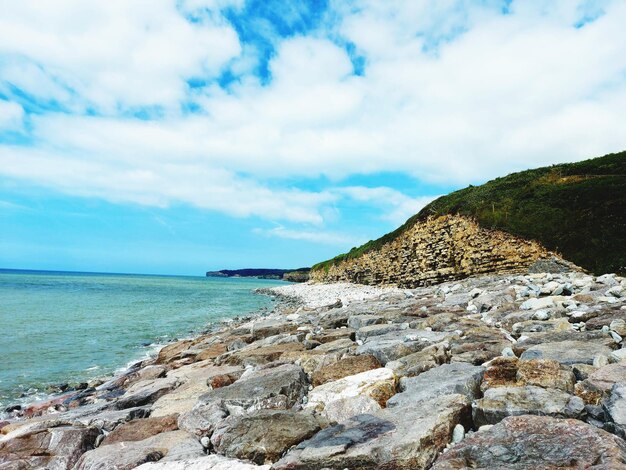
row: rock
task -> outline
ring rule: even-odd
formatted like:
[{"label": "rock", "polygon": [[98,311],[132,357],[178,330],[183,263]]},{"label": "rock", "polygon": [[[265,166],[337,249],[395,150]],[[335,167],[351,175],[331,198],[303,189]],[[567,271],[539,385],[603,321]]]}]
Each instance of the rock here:
[{"label": "rock", "polygon": [[256,340],[265,338],[287,332],[296,330],[297,325],[291,322],[273,319],[267,319],[263,320],[257,320],[252,323],[251,334],[253,339]]},{"label": "rock", "polygon": [[159,398],[177,387],[180,383],[175,377],[169,377],[156,379],[138,382],[132,385],[121,398],[116,401],[115,406],[118,410],[146,405],[153,403]]},{"label": "rock", "polygon": [[500,355],[502,350],[507,347],[511,347],[511,342],[504,333],[494,329],[482,326],[465,331],[462,337],[449,339],[451,358],[451,362],[465,362],[476,365],[479,365]]},{"label": "rock", "polygon": [[402,357],[395,361],[388,362],[385,367],[393,370],[396,375],[400,377],[410,377],[419,375],[421,373],[448,362],[449,358],[449,345],[445,342],[432,345],[425,348],[421,351]]},{"label": "rock", "polygon": [[560,341],[562,342],[538,344],[527,349],[521,356],[522,359],[552,359],[566,365],[570,365],[578,363],[587,364],[593,364],[593,360],[597,355],[602,354],[607,356],[611,354],[612,350],[606,346],[599,344],[582,341]]},{"label": "rock", "polygon": [[575,377],[571,369],[566,366],[562,366],[559,362],[552,360],[521,360],[518,364],[517,377],[518,384],[538,386],[544,388],[552,388],[561,390],[568,393],[574,393]]},{"label": "rock", "polygon": [[441,342],[448,334],[423,330],[400,330],[394,332],[370,337],[366,339],[363,345],[358,346],[356,351],[358,355],[369,354],[374,356],[384,365],[388,362],[396,360],[402,357],[419,351],[435,343]]},{"label": "rock", "polygon": [[211,442],[216,452],[231,457],[252,461],[258,464],[270,463],[277,460],[289,448],[314,435],[320,428],[316,419],[310,413],[281,410],[261,410],[241,416],[230,416],[218,424],[211,438]]},{"label": "rock", "polygon": [[218,365],[239,365],[244,366],[251,365],[255,366],[265,364],[279,360],[286,353],[305,350],[304,344],[298,342],[289,342],[260,347],[255,347],[256,343],[235,351],[227,353],[219,357],[214,361]]},{"label": "rock", "polygon": [[177,424],[180,429],[185,430],[198,437],[203,437],[210,436],[213,432],[218,423],[227,417],[229,413],[225,405],[222,400],[215,400],[208,403],[197,403],[191,410],[184,413],[179,416]]},{"label": "rock", "polygon": [[333,424],[340,423],[360,414],[372,414],[382,409],[381,405],[374,399],[367,395],[358,395],[356,396],[341,398],[333,401],[325,405],[324,409],[320,413],[329,423]]},{"label": "rock", "polygon": [[176,414],[166,416],[134,420],[127,423],[124,423],[118,426],[104,438],[101,445],[109,445],[117,442],[130,441],[137,441],[142,440],[163,432],[174,431],[178,429],[178,423],[177,425],[178,415]]},{"label": "rock", "polygon": [[391,323],[389,324],[376,324],[362,327],[356,331],[356,339],[365,341],[368,337],[383,335],[391,333],[408,329],[408,323]]},{"label": "rock", "polygon": [[375,315],[357,315],[349,317],[347,323],[349,327],[355,330],[366,326],[383,323],[385,322],[385,318],[381,316]]},{"label": "rock", "polygon": [[361,395],[365,395],[370,397],[376,401],[383,407],[388,399],[396,393],[396,379],[395,374],[391,370],[384,368],[379,368],[348,376],[338,380],[326,383],[315,388],[309,392],[305,409],[314,409],[321,413],[325,406],[336,400]]},{"label": "rock", "polygon": [[186,340],[184,341],[178,341],[168,345],[164,347],[159,351],[156,362],[158,364],[164,364],[170,362],[175,359],[183,352],[193,345],[193,340]]},{"label": "rock", "polygon": [[512,347],[515,353],[520,356],[528,349],[534,346],[542,344],[563,342],[566,341],[577,341],[591,343],[605,346],[609,348],[614,348],[614,341],[609,335],[600,331],[582,331],[571,330],[567,331],[555,331],[536,333],[528,333],[520,337]]},{"label": "rock", "polygon": [[204,450],[201,444],[189,434],[183,431],[172,431],[159,434],[144,440],[129,442],[121,442],[97,448],[84,453],[75,466],[73,470],[106,470],[104,469],[127,470],[132,469],[144,463],[162,460],[171,461],[194,458],[204,455]]},{"label": "rock", "polygon": [[626,357],[626,349],[624,348],[617,350],[613,351],[609,357],[610,361],[613,362],[618,362],[623,361]]},{"label": "rock", "polygon": [[238,409],[242,411],[251,411],[261,409],[288,409],[299,403],[306,394],[308,387],[308,380],[302,368],[293,364],[285,364],[276,367],[258,370],[244,376],[231,385],[210,391],[199,398],[199,404],[209,404],[213,402],[222,401],[229,410]]},{"label": "rock", "polygon": [[470,468],[480,470],[502,469],[513,470],[522,470],[591,468],[601,470],[624,468],[626,464],[626,443],[618,438],[595,427],[577,420],[535,416],[508,417],[489,429],[469,436],[438,458],[431,470],[464,470]]},{"label": "rock", "polygon": [[338,328],[340,329],[323,330],[320,334],[315,335],[314,339],[322,344],[327,343],[340,339],[344,339],[355,340],[355,330],[351,328]]},{"label": "rock", "polygon": [[377,468],[422,470],[428,468],[443,448],[449,443],[456,424],[467,424],[469,408],[467,398],[460,395],[446,395],[415,407],[407,407],[401,414],[395,410],[382,410],[374,414],[360,414],[349,420],[318,432],[314,437],[301,443],[291,450],[272,467],[276,470],[316,470],[324,468],[342,469],[346,468],[373,469]]},{"label": "rock", "polygon": [[626,382],[620,382],[614,384],[607,399],[603,403],[603,408],[608,418],[608,422],[604,424],[606,429],[620,436],[621,438],[626,439]]},{"label": "rock", "polygon": [[35,429],[30,432],[20,432],[19,429],[0,438],[0,468],[9,470],[16,469],[45,468],[51,470],[63,470],[73,467],[83,453],[93,448],[100,431],[94,427],[59,426],[46,429]]},{"label": "rock", "polygon": [[513,333],[516,335],[539,332],[556,331],[567,331],[573,329],[569,321],[565,318],[558,318],[560,319],[548,320],[532,320],[515,323],[513,326]]},{"label": "rock", "polygon": [[431,400],[439,396],[449,394],[462,394],[472,400],[480,396],[480,386],[484,371],[483,367],[471,365],[467,363],[455,363],[451,364],[445,364],[425,372],[416,377],[402,378],[399,385],[402,391],[387,401],[387,408],[414,406],[419,403]]},{"label": "rock", "polygon": [[548,297],[536,298],[531,298],[527,300],[520,305],[520,310],[535,310],[542,309],[551,308],[556,306],[556,302],[564,299],[560,296],[546,296]]},{"label": "rock", "polygon": [[340,360],[332,364],[322,367],[318,370],[312,373],[311,378],[311,382],[313,386],[318,386],[328,382],[334,381],[350,375],[356,374],[381,367],[380,363],[373,355],[363,355],[359,356],[350,356]]},{"label": "rock", "polygon": [[473,406],[473,414],[474,424],[478,426],[497,423],[508,416],[514,416],[527,414],[579,419],[583,416],[585,408],[583,402],[580,398],[555,389],[546,389],[534,386],[524,386],[522,387],[499,387],[487,389],[482,399],[476,400]]},{"label": "rock", "polygon": [[451,442],[455,444],[461,441],[462,441],[465,436],[465,429],[461,424],[457,424],[454,429],[453,431],[452,438]]},{"label": "rock", "polygon": [[618,319],[612,320],[609,326],[610,330],[616,333],[622,337],[626,336],[626,320],[619,318],[621,319]]},{"label": "rock", "polygon": [[607,365],[594,371],[584,380],[576,384],[575,389],[576,395],[582,398],[586,404],[597,405],[607,396],[615,384],[621,382],[626,382],[626,363],[619,363]]},{"label": "rock", "polygon": [[165,462],[161,462],[147,463],[137,467],[137,470],[270,470],[270,465],[264,465],[260,466],[246,462],[214,454],[193,459]]}]

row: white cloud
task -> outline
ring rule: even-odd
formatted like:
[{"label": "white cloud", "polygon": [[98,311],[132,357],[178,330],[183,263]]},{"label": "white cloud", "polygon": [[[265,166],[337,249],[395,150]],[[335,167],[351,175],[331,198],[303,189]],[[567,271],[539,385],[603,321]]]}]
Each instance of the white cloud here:
[{"label": "white cloud", "polygon": [[19,130],[22,128],[24,116],[24,110],[19,104],[3,100],[0,99],[0,131],[10,130],[11,131]]},{"label": "white cloud", "polygon": [[[226,91],[215,84],[190,92],[185,81],[196,76],[212,81],[224,65],[235,61],[242,74],[253,70],[255,44],[240,45],[234,30],[217,11],[225,2],[189,0],[181,5],[188,14],[211,10],[199,24],[185,21],[173,0],[160,2],[114,0],[100,3],[62,0],[55,2],[5,2],[0,5],[0,53],[5,59],[0,67],[0,93],[7,93],[9,83],[42,100],[55,100],[72,112],[30,115],[34,149],[0,146],[0,175],[29,180],[70,193],[154,205],[187,203],[240,216],[254,215],[270,219],[322,224],[327,207],[340,195],[334,190],[308,191],[291,188],[281,182],[326,175],[335,187],[345,175],[392,171],[407,173],[423,180],[465,185],[518,170],[561,161],[572,161],[626,148],[626,3],[600,2],[606,14],[578,29],[572,25],[582,18],[581,1],[513,1],[508,15],[502,15],[496,2],[364,1],[332,4],[332,26],[281,41],[269,65],[272,79],[266,86],[256,76],[244,75]],[[388,188],[362,188],[349,194],[367,204],[385,199],[386,218],[399,224],[429,199],[411,198]],[[333,41],[338,37],[351,41],[365,60],[364,76],[354,76],[348,53]],[[137,106],[156,106],[167,110],[162,118],[146,121],[129,118],[125,111]],[[180,106],[191,101],[203,111],[192,116],[179,113]],[[95,108],[98,116],[85,116],[86,108]]]},{"label": "white cloud", "polygon": [[365,240],[345,234],[328,231],[319,231],[295,229],[284,228],[282,225],[271,229],[262,229],[260,228],[254,229],[254,233],[266,236],[276,237],[294,240],[300,240],[309,242],[339,246],[354,246],[361,245]]}]

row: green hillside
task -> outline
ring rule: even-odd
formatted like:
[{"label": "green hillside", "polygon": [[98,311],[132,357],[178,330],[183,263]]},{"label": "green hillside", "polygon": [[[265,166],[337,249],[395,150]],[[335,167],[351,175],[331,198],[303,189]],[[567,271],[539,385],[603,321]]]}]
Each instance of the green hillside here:
[{"label": "green hillside", "polygon": [[315,265],[312,269],[320,269],[347,259],[355,258],[366,252],[376,249],[397,237],[414,224],[432,215],[457,214],[473,217],[483,227],[500,229],[524,238],[537,240],[549,249],[559,252],[563,257],[594,273],[626,272],[626,151],[576,163],[555,165],[511,174],[488,182],[479,186],[470,186],[439,198],[427,206],[394,231],[332,259]]}]

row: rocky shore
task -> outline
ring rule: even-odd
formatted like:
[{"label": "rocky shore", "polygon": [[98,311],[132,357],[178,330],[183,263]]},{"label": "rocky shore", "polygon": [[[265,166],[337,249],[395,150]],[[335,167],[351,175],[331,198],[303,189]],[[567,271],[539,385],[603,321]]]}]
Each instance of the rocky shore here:
[{"label": "rocky shore", "polygon": [[271,294],[282,298],[281,307],[269,315],[228,324],[208,334],[166,345],[154,358],[136,364],[125,373],[99,385],[67,393],[13,412],[13,416],[0,423],[0,470],[37,468],[89,470],[104,469],[180,470],[211,469],[500,469],[626,469],[626,315],[626,280],[611,274],[597,277],[578,272],[475,277],[417,289],[379,288],[349,284],[302,284],[271,289]]}]

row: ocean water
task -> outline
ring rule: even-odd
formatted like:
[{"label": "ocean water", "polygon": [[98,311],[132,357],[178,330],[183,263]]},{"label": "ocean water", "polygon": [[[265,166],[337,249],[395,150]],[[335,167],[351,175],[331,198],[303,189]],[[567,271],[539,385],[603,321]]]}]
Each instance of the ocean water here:
[{"label": "ocean water", "polygon": [[80,382],[110,374],[155,351],[156,347],[173,339],[191,336],[222,320],[257,312],[272,307],[271,297],[252,293],[254,288],[281,285],[281,281],[249,279],[42,272],[0,270],[0,413],[9,404],[31,401],[45,396],[47,387],[54,384]]}]

